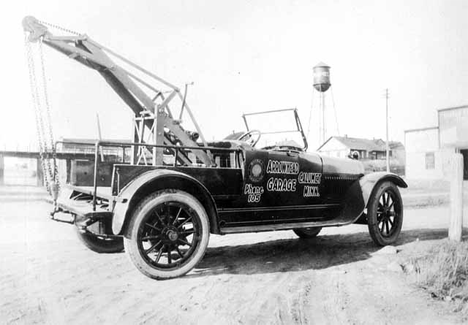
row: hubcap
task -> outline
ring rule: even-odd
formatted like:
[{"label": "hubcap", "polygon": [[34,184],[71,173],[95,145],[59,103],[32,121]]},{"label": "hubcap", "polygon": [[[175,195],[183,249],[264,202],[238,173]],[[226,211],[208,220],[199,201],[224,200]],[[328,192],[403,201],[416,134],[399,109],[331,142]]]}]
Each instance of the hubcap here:
[{"label": "hubcap", "polygon": [[179,237],[178,233],[177,232],[173,230],[169,230],[167,233],[167,237],[170,241],[175,242],[176,242]]}]

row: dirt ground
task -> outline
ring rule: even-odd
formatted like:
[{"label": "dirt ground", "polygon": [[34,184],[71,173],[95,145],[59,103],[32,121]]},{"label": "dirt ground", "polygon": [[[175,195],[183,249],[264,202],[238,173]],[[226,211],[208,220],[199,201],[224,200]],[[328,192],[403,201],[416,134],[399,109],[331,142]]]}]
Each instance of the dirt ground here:
[{"label": "dirt ground", "polygon": [[207,254],[199,266],[185,277],[164,281],[157,281],[147,278],[134,269],[124,253],[114,254],[98,254],[86,249],[77,239],[72,226],[48,220],[50,205],[32,196],[28,200],[0,199],[0,323],[5,324],[427,324],[449,324],[462,322],[459,315],[452,313],[453,307],[449,302],[432,300],[428,294],[410,282],[400,266],[402,258],[419,254],[427,247],[446,237],[449,218],[448,207],[406,209],[403,232],[397,245],[398,253],[387,253],[374,246],[365,226],[354,225],[340,228],[326,228],[316,240],[300,240],[290,231],[272,232],[240,235],[212,236]]}]

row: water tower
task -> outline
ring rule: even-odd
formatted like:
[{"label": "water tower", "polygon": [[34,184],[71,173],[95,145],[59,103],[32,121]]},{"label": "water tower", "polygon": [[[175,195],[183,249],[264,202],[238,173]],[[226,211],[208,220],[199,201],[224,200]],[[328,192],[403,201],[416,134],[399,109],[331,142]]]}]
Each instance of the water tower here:
[{"label": "water tower", "polygon": [[313,85],[315,90],[319,92],[320,99],[320,103],[319,116],[320,114],[319,123],[319,145],[321,145],[326,141],[326,137],[325,100],[325,92],[329,89],[331,85],[330,80],[330,66],[322,62],[313,67]]}]

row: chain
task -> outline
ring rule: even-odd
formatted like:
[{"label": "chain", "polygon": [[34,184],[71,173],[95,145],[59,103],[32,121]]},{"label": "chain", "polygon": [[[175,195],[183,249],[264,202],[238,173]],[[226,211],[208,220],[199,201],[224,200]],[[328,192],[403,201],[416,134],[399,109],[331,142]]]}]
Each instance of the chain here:
[{"label": "chain", "polygon": [[44,62],[45,62],[42,49],[42,38],[39,42],[39,50],[41,66],[42,76],[42,84],[45,108],[46,108],[46,114],[47,128],[49,132],[49,145],[52,153],[53,165],[53,176],[52,174],[53,183],[57,186],[57,190],[59,189],[58,168],[57,162],[55,141],[51,121],[52,121],[51,117],[50,108],[47,91],[47,80],[45,70],[45,66]]},{"label": "chain", "polygon": [[[27,33],[25,33],[25,44],[28,66],[31,91],[36,120],[36,124],[39,147],[39,151],[42,168],[44,172],[44,182],[47,190],[55,199],[59,189],[59,181],[58,168],[56,160],[56,149],[51,124],[50,107],[47,94],[46,79],[42,50],[42,39],[40,39],[38,47],[39,53],[41,70],[42,74],[40,80],[43,91],[41,101],[41,94],[38,88],[38,81],[36,74],[36,66],[34,60],[33,49],[28,39]],[[49,131],[47,137],[45,129],[47,127]],[[42,102],[44,102],[45,108],[45,117]],[[50,152],[52,155],[52,162],[49,156]]]},{"label": "chain", "polygon": [[[32,45],[28,38],[28,35],[25,31],[25,43],[29,74],[31,92],[36,120],[36,126],[39,145],[39,152],[43,173],[44,171],[44,180],[45,186],[50,195],[55,199],[60,189],[59,174],[57,159],[56,149],[52,127],[50,107],[47,91],[47,82],[42,45],[42,38],[39,39],[38,44],[40,77],[39,81],[36,74],[36,68]],[[61,31],[79,36],[80,34],[72,30],[53,24],[42,21],[37,21],[41,24]],[[39,91],[39,84],[42,89]]]},{"label": "chain", "polygon": [[28,39],[28,36],[25,32],[25,43],[28,65],[29,76],[31,92],[32,98],[36,121],[36,125],[41,163],[44,174],[44,178],[46,189],[50,194],[50,189],[48,177],[47,172],[47,168],[45,159],[44,155],[45,151],[43,139],[43,124],[41,112],[39,105],[40,101],[38,97],[37,80],[36,78],[34,61],[31,44]]},{"label": "chain", "polygon": [[38,20],[39,23],[56,29],[59,30],[72,34],[79,36],[81,34],[79,33],[74,31],[63,27],[61,27],[57,25],[53,24]]}]

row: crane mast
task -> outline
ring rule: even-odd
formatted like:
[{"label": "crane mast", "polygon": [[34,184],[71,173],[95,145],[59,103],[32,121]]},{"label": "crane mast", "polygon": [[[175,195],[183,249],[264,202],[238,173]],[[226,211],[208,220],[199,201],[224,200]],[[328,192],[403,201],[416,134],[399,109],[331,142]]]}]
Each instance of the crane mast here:
[{"label": "crane mast", "polygon": [[[163,165],[163,145],[181,145],[189,147],[198,147],[198,136],[206,148],[206,141],[185,98],[181,93],[180,89],[169,82],[137,65],[129,60],[91,39],[87,35],[75,33],[67,30],[67,35],[63,36],[53,35],[48,26],[53,26],[29,16],[23,19],[23,29],[28,35],[28,42],[41,42],[82,64],[98,72],[134,113],[133,128],[133,142],[157,145],[156,147],[135,146],[132,153],[132,161],[135,165],[147,160],[150,155],[152,165]],[[186,166],[199,162],[207,166],[212,166],[213,162],[209,151],[193,149],[192,151],[196,158],[183,153],[177,156],[178,161]],[[185,131],[181,124],[183,111],[187,113],[197,132]],[[181,113],[178,120],[174,118],[169,105],[175,105],[176,100],[180,100]],[[124,63],[131,69],[127,69],[116,63],[116,59]]]}]

